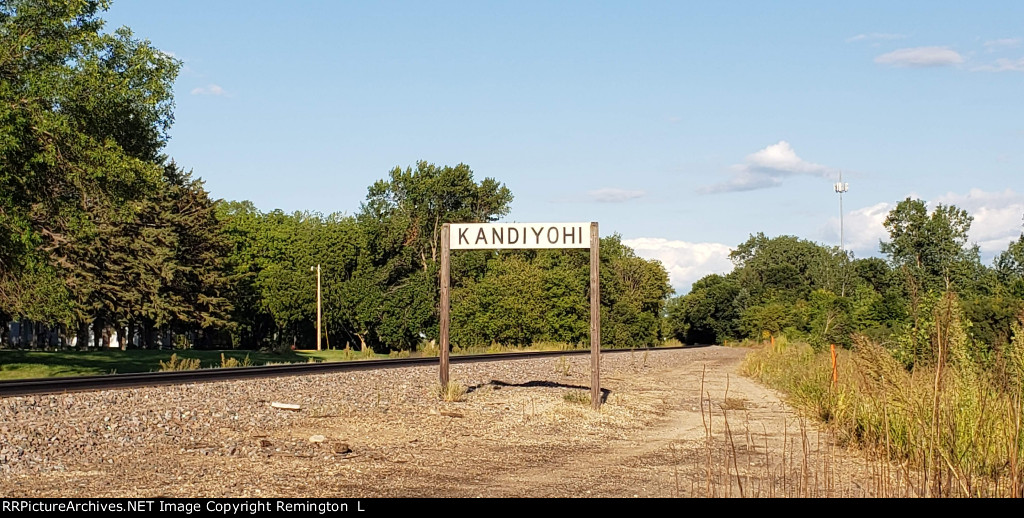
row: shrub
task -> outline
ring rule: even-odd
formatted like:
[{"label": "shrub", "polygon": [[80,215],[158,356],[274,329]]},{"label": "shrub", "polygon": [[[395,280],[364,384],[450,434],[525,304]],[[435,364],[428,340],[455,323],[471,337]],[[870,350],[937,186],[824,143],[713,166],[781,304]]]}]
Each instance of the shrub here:
[{"label": "shrub", "polygon": [[160,361],[160,371],[179,371],[196,370],[200,368],[202,362],[197,358],[183,358],[179,359],[176,354],[171,354],[171,356],[168,362]]}]

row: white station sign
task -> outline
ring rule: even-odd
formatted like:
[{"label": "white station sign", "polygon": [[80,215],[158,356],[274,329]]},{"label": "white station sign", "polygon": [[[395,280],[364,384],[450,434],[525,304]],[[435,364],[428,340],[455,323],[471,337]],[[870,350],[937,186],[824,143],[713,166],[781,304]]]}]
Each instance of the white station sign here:
[{"label": "white station sign", "polygon": [[591,223],[470,223],[450,225],[450,249],[523,249],[590,248],[591,232]]}]

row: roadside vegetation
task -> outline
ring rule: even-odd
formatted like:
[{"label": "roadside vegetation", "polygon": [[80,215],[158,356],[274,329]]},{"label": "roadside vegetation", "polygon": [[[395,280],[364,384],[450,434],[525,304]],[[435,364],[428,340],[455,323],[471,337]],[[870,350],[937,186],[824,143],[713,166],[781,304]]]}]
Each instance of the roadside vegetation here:
[{"label": "roadside vegetation", "polygon": [[746,361],[745,373],[787,394],[791,403],[826,424],[839,442],[864,448],[898,467],[893,475],[909,494],[924,496],[1022,496],[1024,437],[1021,418],[1024,411],[1024,235],[1009,244],[989,266],[981,261],[978,246],[968,243],[972,216],[962,209],[909,198],[898,203],[883,222],[889,237],[879,245],[884,258],[857,259],[841,250],[791,236],[753,235],[732,252],[733,272],[708,276],[694,283],[691,292],[669,301],[665,333],[690,343],[734,343],[759,347]]},{"label": "roadside vegetation", "polygon": [[962,320],[955,310],[956,299],[950,296],[935,311],[941,315],[934,333],[934,360],[908,370],[883,346],[864,336],[856,337],[853,349],[837,353],[835,382],[831,354],[827,351],[816,351],[806,343],[767,345],[750,355],[744,364],[745,373],[786,393],[790,402],[807,414],[827,424],[839,442],[863,448],[902,467],[899,474],[918,494],[934,496],[1022,496],[1024,437],[1022,426],[1024,377],[1024,324],[1016,323],[1014,338],[994,357],[984,359],[971,355]]}]

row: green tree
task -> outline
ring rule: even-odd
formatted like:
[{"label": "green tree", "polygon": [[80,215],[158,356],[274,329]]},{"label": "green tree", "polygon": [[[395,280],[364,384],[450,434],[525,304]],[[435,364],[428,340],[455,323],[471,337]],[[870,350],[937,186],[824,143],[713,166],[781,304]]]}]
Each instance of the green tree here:
[{"label": "green tree", "polygon": [[[105,217],[103,212],[90,213],[93,231],[81,233],[77,238],[51,250],[74,302],[71,321],[76,323],[81,344],[86,341],[87,324],[93,324],[95,337],[109,334],[107,327],[113,327],[121,338],[132,336],[141,326],[145,346],[153,345],[152,333],[158,329],[174,329],[180,332],[200,331],[202,342],[209,342],[218,329],[227,325],[228,302],[225,296],[227,285],[223,262],[229,248],[215,209],[217,202],[210,199],[201,182],[171,163],[164,170],[159,189],[138,202],[139,210],[127,219]],[[66,319],[49,319],[43,321],[69,323]]]},{"label": "green tree", "polygon": [[847,298],[841,297],[830,291],[822,289],[812,291],[808,301],[809,310],[810,345],[821,348],[828,344],[850,345],[850,333],[851,301]]},{"label": "green tree", "polygon": [[711,274],[700,279],[693,284],[688,294],[671,300],[667,309],[667,317],[669,321],[669,327],[674,337],[685,343],[710,344],[721,343],[725,340],[738,338],[739,333],[738,324],[739,314],[736,301],[742,288],[732,275],[723,276],[716,274]]},{"label": "green tree", "polygon": [[394,168],[386,179],[372,185],[357,217],[363,238],[359,265],[349,282],[353,299],[346,305],[353,310],[351,327],[357,330],[361,341],[368,341],[371,346],[396,349],[412,349],[425,336],[436,338],[438,334],[438,303],[440,234],[443,223],[462,222],[490,222],[507,213],[513,196],[508,188],[490,177],[477,183],[469,167],[463,164],[441,167],[421,161],[414,168]]},{"label": "green tree", "polygon": [[[224,222],[219,217],[218,205],[223,202],[211,198],[205,188],[202,180],[193,178],[191,173],[182,171],[172,162],[165,169],[165,186],[157,199],[156,212],[167,218],[165,223],[154,225],[169,227],[173,233],[175,245],[171,262],[174,269],[170,280],[161,284],[161,293],[165,299],[170,299],[179,311],[169,314],[169,324],[183,330],[197,329],[200,333],[199,346],[211,346],[219,331],[229,329],[231,305],[227,297],[231,281],[226,262],[231,249],[231,243],[226,233]],[[135,259],[145,258],[136,254]]]},{"label": "green tree", "polygon": [[24,266],[30,254],[60,246],[76,238],[81,233],[96,230],[93,215],[99,212],[121,220],[139,208],[134,203],[157,186],[161,175],[160,155],[173,119],[172,85],[181,64],[122,27],[112,34],[100,33],[103,25],[97,14],[108,7],[108,1],[11,0],[0,4],[0,165],[0,270],[10,272]]},{"label": "green tree", "polygon": [[573,344],[589,344],[590,322],[589,279],[589,250],[566,250],[543,250],[529,251],[536,255],[534,262],[542,272],[544,305],[542,316],[545,322],[544,338],[552,341]]},{"label": "green tree", "polygon": [[490,262],[487,273],[480,281],[472,281],[453,291],[452,306],[453,344],[463,346],[474,346],[495,344],[516,345],[528,345],[542,337],[545,330],[545,314],[544,273],[539,267],[521,254],[504,254],[497,256]]},{"label": "green tree", "polygon": [[729,255],[736,267],[735,274],[740,285],[750,294],[749,303],[756,304],[772,300],[789,301],[806,300],[814,289],[824,289],[842,294],[850,280],[845,255],[837,249],[824,247],[816,243],[791,236],[766,237],[763,233],[758,233],[736,247]]},{"label": "green tree", "polygon": [[231,244],[226,266],[231,275],[229,297],[234,306],[233,315],[232,344],[243,347],[256,347],[266,345],[294,345],[305,348],[315,343],[316,283],[311,267],[321,265],[324,332],[330,345],[353,342],[350,299],[366,291],[348,284],[357,270],[362,236],[354,217],[338,214],[324,215],[306,212],[285,213],[279,210],[261,214],[250,202],[224,204],[221,212]]},{"label": "green tree", "polygon": [[769,302],[764,304],[750,307],[743,311],[741,315],[741,326],[748,336],[758,339],[766,338],[777,335],[791,323],[789,307],[785,304],[780,302]]},{"label": "green tree", "polygon": [[907,198],[896,205],[883,222],[891,240],[880,244],[880,251],[888,256],[895,267],[904,271],[910,282],[916,285],[912,288],[928,291],[948,290],[968,287],[972,263],[977,263],[978,250],[976,246],[967,248],[968,233],[973,219],[966,211],[956,207],[939,204],[929,213],[923,201]]},{"label": "green tree", "polygon": [[600,249],[601,263],[601,343],[613,347],[640,347],[657,345],[663,338],[661,334],[661,318],[666,299],[672,291],[666,270],[660,262],[645,260],[636,256],[633,250],[623,244],[618,234],[601,239]]},{"label": "green tree", "polygon": [[390,171],[388,180],[380,180],[370,187],[359,216],[361,221],[373,226],[374,238],[387,240],[400,239],[402,245],[409,248],[413,259],[420,269],[427,271],[439,259],[441,226],[446,222],[491,222],[508,213],[512,195],[509,189],[492,178],[485,178],[479,183],[475,182],[471,169],[465,164],[440,167],[421,160],[414,168],[401,169],[397,167]]},{"label": "green tree", "polygon": [[164,158],[161,154],[173,116],[172,85],[181,64],[122,27],[111,34],[101,32],[104,23],[97,15],[109,6],[108,1],[11,0],[0,4],[0,307],[2,312],[57,323],[86,325],[91,318],[124,318],[138,299],[131,291],[137,269],[128,263],[84,252],[89,245],[110,245],[113,250],[135,248],[142,254],[152,242],[127,242],[131,234],[144,231],[128,228],[145,208],[147,198],[161,188]]},{"label": "green tree", "polygon": [[1011,242],[1006,250],[1000,253],[995,260],[995,269],[999,280],[1006,289],[1015,296],[1019,298],[1024,298],[1024,235],[1023,235],[1015,241]]},{"label": "green tree", "polygon": [[[851,268],[853,273],[852,290],[849,294],[851,331],[863,333],[878,341],[885,341],[907,316],[906,299],[903,289],[903,279],[898,270],[893,270],[885,260],[878,258],[865,258],[852,261]],[[848,340],[840,340],[845,344]]]},{"label": "green tree", "polygon": [[230,318],[234,325],[231,344],[235,347],[258,347],[265,344],[274,331],[275,327],[272,317],[262,303],[262,294],[255,281],[264,264],[262,258],[268,248],[263,214],[249,201],[244,202],[227,202],[218,206],[218,216],[224,223],[225,227],[224,231],[231,245],[230,251],[227,255],[225,266],[230,277],[230,282],[227,295],[233,306]]},{"label": "green tree", "polygon": [[880,244],[880,250],[889,257],[894,269],[900,272],[909,321],[900,334],[904,361],[923,358],[921,351],[929,350],[931,341],[926,329],[930,319],[928,303],[940,295],[967,291],[977,286],[977,275],[981,270],[978,246],[967,247],[968,234],[973,218],[965,211],[956,207],[939,204],[929,213],[924,201],[908,198],[898,203],[883,222],[891,240]]}]

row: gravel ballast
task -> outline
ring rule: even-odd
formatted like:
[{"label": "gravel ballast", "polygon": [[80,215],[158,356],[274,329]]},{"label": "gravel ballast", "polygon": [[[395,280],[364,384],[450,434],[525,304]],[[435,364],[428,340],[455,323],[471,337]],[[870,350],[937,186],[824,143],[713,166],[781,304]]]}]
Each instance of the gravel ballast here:
[{"label": "gravel ballast", "polygon": [[[747,397],[747,419],[789,419],[793,414],[774,396],[735,373],[746,350],[718,346],[646,352],[620,352],[602,355],[602,387],[608,400],[597,413],[589,407],[590,356],[527,359],[451,365],[451,378],[468,388],[462,402],[445,402],[437,396],[438,367],[424,366],[254,380],[219,382],[0,399],[0,497],[26,496],[193,497],[598,496],[673,496],[687,493],[679,473],[703,476],[695,463],[705,458],[700,449],[704,443],[701,390],[720,398],[731,379],[730,404]],[[760,432],[759,422],[749,427]]]}]

